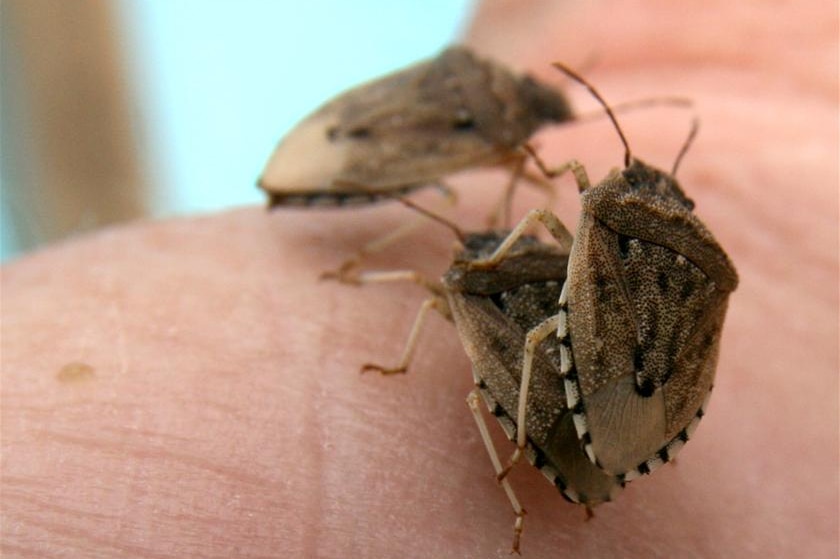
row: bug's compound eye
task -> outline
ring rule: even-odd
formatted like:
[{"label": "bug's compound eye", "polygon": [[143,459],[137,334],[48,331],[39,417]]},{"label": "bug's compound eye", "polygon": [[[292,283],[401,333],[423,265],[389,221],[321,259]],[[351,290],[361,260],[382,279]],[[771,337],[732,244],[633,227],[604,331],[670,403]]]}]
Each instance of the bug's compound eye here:
[{"label": "bug's compound eye", "polygon": [[467,130],[472,130],[475,126],[475,122],[473,117],[470,112],[465,109],[461,109],[456,112],[453,122],[453,129],[462,131]]},{"label": "bug's compound eye", "polygon": [[326,136],[329,141],[335,141],[339,137],[340,131],[339,126],[331,126],[326,129]]}]

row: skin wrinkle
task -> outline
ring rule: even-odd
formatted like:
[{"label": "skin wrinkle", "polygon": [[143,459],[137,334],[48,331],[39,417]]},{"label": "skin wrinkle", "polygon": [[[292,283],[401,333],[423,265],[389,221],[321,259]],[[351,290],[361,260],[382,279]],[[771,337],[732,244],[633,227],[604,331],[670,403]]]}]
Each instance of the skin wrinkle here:
[{"label": "skin wrinkle", "polygon": [[[303,532],[301,543],[306,557],[319,557],[319,549],[323,540],[323,533],[324,525],[321,521],[324,517],[324,476],[328,474],[331,468],[330,464],[324,459],[325,447],[320,442],[325,440],[324,427],[322,423],[322,417],[318,412],[318,406],[305,406],[301,419],[303,431],[303,440],[311,440],[320,443],[311,445],[307,448],[305,463],[317,475],[315,483],[309,482],[305,488],[307,498],[301,525]],[[306,393],[323,394],[317,374],[308,377]]]},{"label": "skin wrinkle", "polygon": [[242,483],[264,488],[271,485],[267,479],[251,475],[246,475],[240,469],[223,466],[208,460],[203,460],[191,455],[166,449],[161,447],[153,448],[141,448],[115,441],[101,441],[97,439],[44,431],[35,431],[31,434],[41,443],[57,443],[61,445],[72,445],[88,451],[100,452],[121,457],[129,456],[139,460],[149,460],[165,462],[173,461],[191,469],[203,471],[226,479],[230,482]]}]

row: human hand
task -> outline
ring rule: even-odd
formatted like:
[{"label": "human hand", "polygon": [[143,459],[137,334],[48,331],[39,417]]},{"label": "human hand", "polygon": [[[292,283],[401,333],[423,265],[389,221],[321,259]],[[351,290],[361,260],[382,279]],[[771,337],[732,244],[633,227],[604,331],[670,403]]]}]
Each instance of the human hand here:
[{"label": "human hand", "polygon": [[[406,209],[393,205],[344,212],[239,210],[218,215],[128,226],[49,248],[3,269],[2,480],[3,556],[146,557],[506,557],[513,517],[464,403],[472,375],[453,328],[432,317],[407,376],[357,375],[360,363],[397,358],[423,293],[412,284],[354,288],[316,280],[318,275],[405,219]],[[820,14],[818,2],[749,7],[730,2],[693,8],[674,3],[565,3],[533,2],[484,4],[467,41],[481,51],[560,82],[547,64],[557,59],[578,67],[595,54],[596,64],[586,75],[610,101],[679,93],[695,99],[702,128],[678,175],[701,217],[735,261],[742,282],[731,298],[714,395],[708,415],[675,466],[630,484],[616,502],[599,507],[589,523],[531,467],[518,466],[510,477],[527,512],[522,548],[525,557],[835,557],[837,547],[837,132],[837,115],[836,14]],[[607,121],[552,130],[539,136],[540,154],[549,161],[582,160],[594,181],[623,160],[620,145]],[[659,109],[619,115],[636,156],[667,169],[689,127],[689,113]],[[376,258],[377,266],[418,268],[432,278],[447,267],[450,233],[432,226]],[[461,180],[462,219],[480,227],[499,176],[476,173]],[[559,212],[572,227],[579,207],[572,183],[559,181]],[[566,83],[576,106],[597,108],[583,90]],[[523,191],[518,211],[540,197]]]}]

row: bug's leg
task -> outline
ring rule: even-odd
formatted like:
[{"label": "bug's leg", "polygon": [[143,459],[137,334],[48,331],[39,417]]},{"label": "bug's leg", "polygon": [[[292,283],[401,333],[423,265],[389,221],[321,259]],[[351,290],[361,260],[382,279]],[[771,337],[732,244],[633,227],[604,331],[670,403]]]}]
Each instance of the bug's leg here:
[{"label": "bug's leg", "polygon": [[[425,223],[425,218],[421,216],[413,219],[401,225],[395,229],[383,235],[368,242],[352,256],[346,259],[338,268],[321,273],[318,279],[327,280],[332,280],[351,285],[358,285],[362,283],[359,279],[359,270],[365,258],[382,251],[412,233]],[[457,202],[457,194],[447,185],[438,180],[434,185],[449,206],[454,206]]]},{"label": "bug's leg", "polygon": [[527,438],[526,420],[527,402],[534,356],[537,347],[543,340],[556,333],[563,317],[558,314],[548,318],[530,330],[526,335],[521,376],[517,414],[517,447],[511,457],[507,466],[499,472],[499,479],[503,480],[513,467],[522,457],[526,446]]},{"label": "bug's leg", "polygon": [[553,207],[556,197],[556,192],[554,186],[549,180],[546,174],[536,174],[526,169],[526,164],[531,151],[520,148],[512,159],[505,164],[510,170],[510,177],[501,197],[486,221],[489,228],[495,228],[499,226],[505,228],[509,227],[513,197],[519,182],[523,181],[545,192],[546,198],[544,207],[548,208]]},{"label": "bug's leg", "polygon": [[579,192],[583,192],[587,190],[591,187],[591,183],[589,179],[584,166],[575,159],[572,159],[556,168],[549,168],[532,147],[526,144],[523,148],[531,155],[540,171],[548,178],[556,178],[561,176],[567,172],[571,171],[577,184]]},{"label": "bug's leg", "polygon": [[446,317],[449,313],[448,305],[445,299],[435,295],[426,299],[422,304],[417,314],[402,354],[397,364],[392,367],[386,367],[372,363],[366,363],[361,366],[361,372],[377,371],[385,375],[404,373],[407,371],[415,350],[417,339],[429,310],[433,308]]},{"label": "bug's leg", "polygon": [[363,260],[367,257],[383,250],[414,231],[423,224],[424,218],[414,218],[386,234],[367,243],[352,256],[348,258],[335,270],[325,271],[320,274],[319,279],[324,280],[335,280],[341,283],[352,285],[361,285],[358,272]]},{"label": "bug's leg", "polygon": [[555,185],[549,181],[549,179],[541,173],[537,174],[527,169],[525,169],[522,174],[522,180],[545,192],[546,199],[544,203],[544,207],[549,208],[554,207],[557,196]]},{"label": "bug's leg", "polygon": [[516,154],[509,162],[505,162],[505,166],[509,169],[510,175],[502,195],[496,204],[493,210],[486,220],[487,226],[492,229],[500,226],[505,228],[509,228],[513,196],[519,181],[523,176],[528,155],[524,152],[516,152]]},{"label": "bug's leg", "polygon": [[534,222],[538,221],[544,225],[565,252],[570,251],[573,239],[572,235],[556,215],[545,209],[533,209],[522,219],[490,256],[484,259],[478,259],[470,262],[469,267],[475,269],[491,268],[495,266],[502,260],[516,242]]},{"label": "bug's leg", "polygon": [[429,279],[418,272],[413,270],[391,270],[389,271],[371,271],[363,272],[357,275],[357,280],[359,284],[396,282],[402,281],[406,281],[414,283],[428,290],[433,294],[445,299],[445,291],[442,285],[438,282]]},{"label": "bug's leg", "polygon": [[[466,400],[476,422],[481,436],[497,476],[501,474],[502,468],[501,463],[497,452],[490,436],[488,428],[480,409],[478,388],[474,388],[468,395]],[[512,488],[506,479],[502,479],[500,483],[508,498],[513,508],[516,518],[514,525],[514,536],[512,546],[512,552],[519,554],[519,548],[521,535],[523,528],[525,511],[521,506]]]},{"label": "bug's leg", "polygon": [[401,357],[397,365],[389,367],[368,363],[362,365],[361,372],[372,371],[378,371],[383,374],[390,374],[405,373],[412,358],[418,336],[429,310],[434,309],[448,320],[452,320],[451,314],[443,288],[439,283],[431,281],[421,274],[412,270],[396,270],[398,271],[366,272],[358,275],[359,284],[368,283],[375,283],[399,281],[410,281],[422,286],[431,292],[432,296],[426,299],[422,304],[417,314]]}]

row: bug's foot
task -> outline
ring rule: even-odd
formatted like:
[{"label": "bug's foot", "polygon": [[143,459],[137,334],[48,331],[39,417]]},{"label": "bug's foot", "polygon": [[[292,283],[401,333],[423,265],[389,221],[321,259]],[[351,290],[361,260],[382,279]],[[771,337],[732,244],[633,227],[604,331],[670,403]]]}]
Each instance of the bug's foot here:
[{"label": "bug's foot", "polygon": [[511,549],[510,554],[521,555],[520,549],[520,545],[521,535],[523,530],[524,524],[524,516],[526,512],[523,508],[520,513],[517,513],[515,522],[514,527],[514,535]]},{"label": "bug's foot", "polygon": [[343,284],[358,286],[362,284],[358,271],[359,262],[355,259],[349,259],[343,263],[336,270],[322,272],[319,277],[320,280],[333,280]]},{"label": "bug's foot", "polygon": [[592,508],[587,505],[585,505],[585,521],[589,521],[594,518],[594,513],[592,509]]},{"label": "bug's foot", "polygon": [[407,366],[401,366],[390,368],[385,367],[375,364],[367,363],[362,365],[360,369],[360,373],[372,371],[381,373],[382,375],[386,375],[403,374],[407,372]]}]

